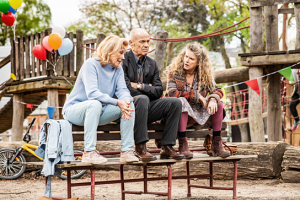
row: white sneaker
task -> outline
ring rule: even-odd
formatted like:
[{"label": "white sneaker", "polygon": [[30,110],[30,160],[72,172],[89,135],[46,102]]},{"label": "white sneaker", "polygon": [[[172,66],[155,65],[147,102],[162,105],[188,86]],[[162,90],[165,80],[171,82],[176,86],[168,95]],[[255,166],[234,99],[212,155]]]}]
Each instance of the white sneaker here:
[{"label": "white sneaker", "polygon": [[97,150],[92,150],[94,151],[91,151],[87,153],[83,153],[83,154],[81,162],[96,164],[100,164],[108,161],[107,160],[107,159],[101,155],[99,153]]},{"label": "white sneaker", "polygon": [[130,151],[121,152],[120,158],[120,162],[138,162],[139,160],[135,155],[133,151],[134,150],[128,150]]}]

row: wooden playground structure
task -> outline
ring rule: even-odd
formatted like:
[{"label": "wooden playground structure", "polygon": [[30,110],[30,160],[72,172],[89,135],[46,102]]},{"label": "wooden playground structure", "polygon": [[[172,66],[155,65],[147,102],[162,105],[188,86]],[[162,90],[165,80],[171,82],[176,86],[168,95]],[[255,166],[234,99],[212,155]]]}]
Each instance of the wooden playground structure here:
[{"label": "wooden playground structure", "polygon": [[[66,99],[66,94],[70,92],[71,84],[75,83],[77,75],[84,61],[90,57],[96,47],[105,37],[103,33],[98,34],[97,38],[84,40],[84,34],[82,30],[77,29],[76,33],[69,32],[65,35],[74,42],[74,48],[71,53],[59,59],[56,65],[55,70],[58,76],[54,76],[53,66],[46,62],[35,58],[32,53],[32,49],[35,45],[40,44],[44,37],[51,34],[51,29],[47,29],[42,32],[11,39],[11,55],[0,62],[0,68],[10,62],[11,64],[11,73],[16,74],[16,81],[9,80],[4,84],[2,84],[0,97],[9,94],[13,96],[9,102],[0,110],[0,132],[4,132],[8,129],[12,128],[12,141],[22,140],[23,121],[32,111],[24,106],[21,102],[38,105],[48,98],[48,106],[52,106],[57,107],[54,114],[53,118],[56,119],[62,118],[61,113],[61,109]],[[256,78],[268,73],[287,67],[300,61],[300,0],[274,0],[270,1],[260,0],[250,0],[250,37],[251,42],[250,53],[240,54],[243,67],[218,71],[215,74],[216,83],[226,83],[236,81],[238,82]],[[281,141],[282,137],[281,133],[282,121],[280,74],[276,73],[267,77],[267,123],[268,129],[267,133],[269,141]],[[265,142],[264,134],[263,121],[264,116],[262,110],[262,95],[258,95],[253,91],[249,89],[249,118],[251,142]],[[294,13],[296,20],[296,45],[294,50],[284,51],[279,51],[278,28],[278,14]],[[163,41],[156,41],[155,54],[155,59],[160,70],[161,77],[163,76],[164,62],[166,55],[167,43]],[[294,3],[294,8],[278,9],[278,4],[283,4],[285,3]],[[300,134],[296,134],[290,133],[287,137],[288,140],[300,140]],[[160,30],[154,38],[168,38],[168,33]],[[57,61],[57,56],[48,52],[47,59],[51,62]],[[292,89],[287,87],[287,98]],[[244,123],[245,119],[241,119],[235,124]],[[259,83],[262,89],[262,81],[260,78]],[[291,126],[291,122],[287,122],[287,127]],[[290,115],[287,108],[287,115]],[[299,127],[296,132],[300,132]],[[33,106],[33,110],[37,108]]]}]

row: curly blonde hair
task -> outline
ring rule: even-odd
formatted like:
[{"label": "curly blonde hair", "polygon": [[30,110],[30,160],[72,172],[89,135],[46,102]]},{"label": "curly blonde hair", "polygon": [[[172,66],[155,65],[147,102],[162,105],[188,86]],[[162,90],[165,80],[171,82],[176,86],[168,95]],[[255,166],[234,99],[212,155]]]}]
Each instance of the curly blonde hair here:
[{"label": "curly blonde hair", "polygon": [[115,35],[111,35],[111,36],[106,37],[99,45],[96,52],[91,56],[94,58],[99,58],[102,66],[108,64],[110,57],[110,56],[123,48],[126,50],[126,49],[128,46],[128,42],[125,38],[121,38]]},{"label": "curly blonde hair", "polygon": [[212,90],[213,89],[215,85],[215,81],[214,81],[212,64],[211,63],[208,54],[208,52],[204,46],[198,43],[191,43],[182,49],[178,56],[174,59],[169,67],[169,70],[174,74],[181,75],[179,76],[185,75],[184,64],[184,58],[186,53],[186,49],[191,51],[196,55],[198,63],[198,65],[196,69],[198,68],[198,87],[200,91],[200,87],[204,89]]}]

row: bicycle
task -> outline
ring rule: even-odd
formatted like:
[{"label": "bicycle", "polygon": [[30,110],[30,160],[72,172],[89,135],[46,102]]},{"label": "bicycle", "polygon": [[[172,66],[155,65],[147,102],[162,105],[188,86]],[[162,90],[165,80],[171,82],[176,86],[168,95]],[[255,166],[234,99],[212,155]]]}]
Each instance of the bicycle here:
[{"label": "bicycle", "polygon": [[[0,179],[13,180],[19,178],[25,171],[26,167],[24,166],[20,166],[19,164],[27,161],[23,155],[22,156],[22,151],[25,150],[36,157],[40,160],[43,161],[43,159],[35,154],[35,152],[31,149],[36,149],[39,147],[28,143],[31,141],[31,137],[29,134],[29,132],[34,123],[36,119],[37,118],[33,118],[33,119],[29,125],[26,133],[23,138],[24,142],[22,146],[16,149],[1,149],[0,152]],[[71,178],[74,179],[82,177],[87,171],[88,170],[72,170],[71,173]],[[75,150],[74,150],[75,156],[75,160],[81,160],[81,156],[77,156],[83,153],[81,152],[83,151]],[[65,181],[67,178],[67,174],[64,170],[61,175],[57,176]]]}]

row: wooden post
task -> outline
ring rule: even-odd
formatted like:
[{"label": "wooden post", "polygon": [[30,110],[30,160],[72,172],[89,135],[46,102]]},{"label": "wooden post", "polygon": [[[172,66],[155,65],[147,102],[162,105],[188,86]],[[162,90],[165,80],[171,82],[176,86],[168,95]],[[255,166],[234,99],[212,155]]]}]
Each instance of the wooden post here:
[{"label": "wooden post", "polygon": [[[267,90],[267,96],[268,102],[267,106],[268,110],[267,127],[268,141],[282,141],[282,127],[281,104],[281,84],[280,75],[281,74],[277,73],[272,75],[268,76],[267,81],[268,85]],[[278,10],[277,5],[273,6],[264,6],[265,16],[265,27],[266,47],[267,51],[279,51],[278,28]],[[277,65],[268,66],[268,73],[280,70],[281,66]]]},{"label": "wooden post", "polygon": [[[66,94],[61,94],[63,95],[59,95],[59,107],[63,107],[66,100]],[[62,113],[62,108],[59,108],[59,119],[64,119]]]},{"label": "wooden post", "polygon": [[77,29],[76,32],[76,73],[78,76],[81,66],[83,65],[84,61],[84,48],[82,47],[83,41],[83,31],[81,29]]},{"label": "wooden post", "polygon": [[12,131],[12,141],[22,141],[23,134],[23,130],[24,112],[24,104],[19,103],[22,102],[23,102],[23,94],[13,94],[13,112]]},{"label": "wooden post", "polygon": [[[256,92],[249,88],[249,116],[250,134],[252,142],[264,142],[264,127],[262,117],[262,98]],[[250,17],[251,15],[250,22],[251,26],[250,31],[250,38],[251,44],[250,49],[251,53],[258,52],[263,52],[263,35],[262,10],[261,6],[256,8],[250,8]],[[263,75],[263,71],[262,67],[256,67],[254,66],[249,68],[249,76],[250,80],[259,77]],[[262,95],[262,81],[260,78],[258,81],[261,93]]]},{"label": "wooden post", "polygon": [[11,54],[10,58],[11,62],[11,74],[12,72],[15,76],[16,71],[15,60],[15,40],[14,42],[13,38],[10,39],[11,47]]},{"label": "wooden post", "polygon": [[[47,61],[46,66],[47,76],[50,76],[54,74],[53,70],[53,66],[49,63]],[[53,54],[47,51],[47,58],[49,62],[53,63],[52,55]],[[45,31],[45,36],[49,36],[51,34],[52,30],[52,28],[47,28]]]},{"label": "wooden post", "polygon": [[[74,46],[70,54],[70,64],[69,62],[70,66],[70,76],[73,77],[75,76],[74,69],[75,71],[74,67],[75,69],[74,60],[75,60],[74,51],[75,47],[74,49]],[[74,35],[71,31],[69,34],[69,39],[73,42],[75,41],[73,41],[74,39]]]},{"label": "wooden post", "polygon": [[[159,71],[160,75],[160,77],[163,77],[164,73],[164,62],[166,54],[167,43],[166,43],[163,41],[157,41],[156,43],[155,52],[155,56],[154,60],[156,61]],[[158,31],[156,37],[157,38],[168,38],[168,32],[164,31]]]},{"label": "wooden post", "polygon": [[167,61],[167,65],[168,67],[171,63],[173,58],[173,51],[174,45],[171,41],[168,46],[168,50]]},{"label": "wooden post", "polygon": [[295,3],[294,6],[295,15],[296,23],[296,44],[295,49],[298,50],[300,49],[300,3]]},{"label": "wooden post", "polygon": [[103,33],[99,33],[97,36],[96,45],[96,49],[100,43],[106,38],[106,35]]},{"label": "wooden post", "polygon": [[15,59],[14,57],[15,61],[15,64],[16,68],[15,66],[16,72],[15,70],[16,80],[20,80],[20,72],[19,57],[19,49],[20,39],[21,38],[17,37],[15,39]]},{"label": "wooden post", "polygon": [[[283,15],[283,24],[282,39],[282,49],[283,51],[287,51],[288,47],[287,49],[287,37],[288,21],[288,14],[286,13],[284,14]],[[281,7],[284,9],[287,9],[289,4],[285,4]]]},{"label": "wooden post", "polygon": [[55,109],[54,116],[53,114],[53,119],[59,119],[59,109],[57,107],[59,107],[58,93],[58,89],[48,89],[47,94],[48,102],[48,106],[56,107]]}]

